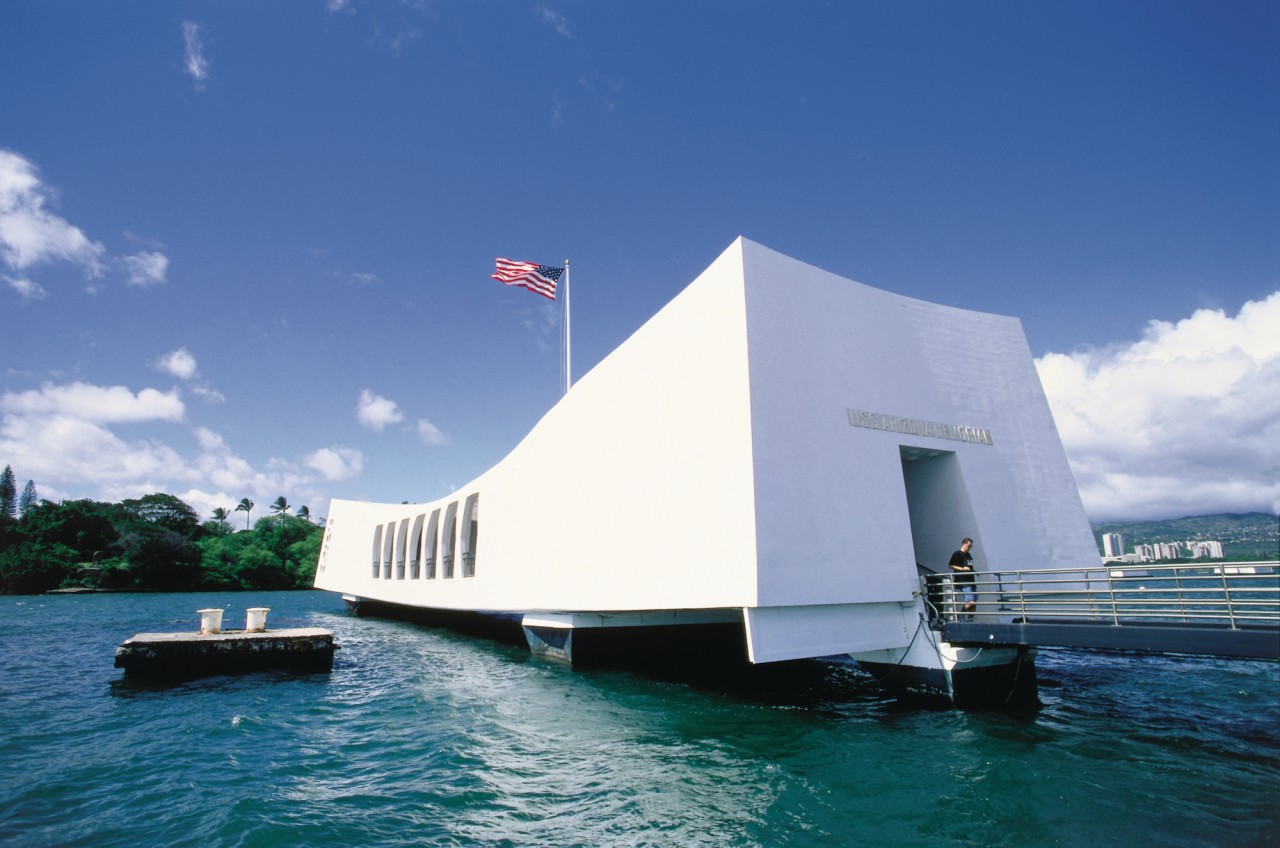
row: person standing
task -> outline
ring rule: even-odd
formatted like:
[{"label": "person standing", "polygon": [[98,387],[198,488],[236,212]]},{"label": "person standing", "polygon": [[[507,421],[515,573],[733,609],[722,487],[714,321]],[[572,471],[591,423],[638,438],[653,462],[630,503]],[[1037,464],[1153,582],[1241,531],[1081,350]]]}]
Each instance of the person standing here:
[{"label": "person standing", "polygon": [[958,591],[964,595],[965,602],[961,611],[966,614],[972,614],[976,608],[976,583],[973,573],[973,557],[970,552],[973,545],[973,540],[967,537],[962,540],[961,547],[950,556],[949,567],[954,575],[954,582]]}]

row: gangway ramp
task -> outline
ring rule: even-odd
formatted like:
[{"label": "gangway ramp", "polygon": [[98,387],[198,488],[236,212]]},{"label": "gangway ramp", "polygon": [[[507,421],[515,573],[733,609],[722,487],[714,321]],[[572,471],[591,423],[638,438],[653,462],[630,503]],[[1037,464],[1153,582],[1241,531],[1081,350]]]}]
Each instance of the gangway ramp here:
[{"label": "gangway ramp", "polygon": [[953,575],[926,575],[921,582],[934,627],[952,644],[1084,648],[1212,655],[1224,657],[1280,660],[1280,561],[1135,566],[1108,564],[1095,568],[975,572],[973,609],[965,609],[968,600]]}]

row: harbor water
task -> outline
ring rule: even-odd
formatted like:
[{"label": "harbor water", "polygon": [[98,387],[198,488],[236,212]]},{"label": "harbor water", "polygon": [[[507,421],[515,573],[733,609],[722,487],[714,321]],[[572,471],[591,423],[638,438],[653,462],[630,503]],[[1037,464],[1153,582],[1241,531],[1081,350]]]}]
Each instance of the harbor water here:
[{"label": "harbor water", "polygon": [[[1043,650],[1038,661],[1043,707],[1034,713],[968,712],[905,706],[884,695],[856,665],[833,659],[743,679],[659,677],[621,670],[576,670],[533,659],[525,649],[405,623],[347,616],[339,598],[323,592],[2,597],[0,610],[0,846],[202,846],[593,846],[1086,845],[1237,846],[1277,844],[1280,807],[1280,663]],[[225,628],[242,627],[245,607],[271,607],[268,628],[325,627],[341,646],[330,674],[259,673],[165,684],[134,682],[113,667],[114,648],[134,633],[197,630],[199,608],[226,608]]]}]

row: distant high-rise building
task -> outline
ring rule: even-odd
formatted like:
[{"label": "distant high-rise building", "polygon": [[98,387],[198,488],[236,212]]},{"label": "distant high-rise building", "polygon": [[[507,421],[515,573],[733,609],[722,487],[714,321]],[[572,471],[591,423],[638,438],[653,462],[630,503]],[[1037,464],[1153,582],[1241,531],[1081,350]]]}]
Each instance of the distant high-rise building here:
[{"label": "distant high-rise building", "polygon": [[1221,559],[1225,558],[1223,546],[1220,541],[1196,541],[1188,543],[1192,558],[1196,559],[1211,558]]},{"label": "distant high-rise building", "polygon": [[1102,540],[1104,552],[1104,556],[1108,558],[1118,558],[1122,556],[1124,552],[1124,540],[1122,535],[1117,533],[1108,533],[1102,535]]}]

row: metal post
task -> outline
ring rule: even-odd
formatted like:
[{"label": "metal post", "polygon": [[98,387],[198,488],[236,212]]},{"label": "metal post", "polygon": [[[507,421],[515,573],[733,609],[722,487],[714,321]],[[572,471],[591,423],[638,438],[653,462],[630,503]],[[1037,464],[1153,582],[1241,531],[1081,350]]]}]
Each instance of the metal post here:
[{"label": "metal post", "polygon": [[1120,626],[1118,611],[1118,606],[1115,595],[1114,579],[1111,574],[1109,569],[1107,572],[1107,581],[1108,593],[1112,609],[1113,625]]},{"label": "metal post", "polygon": [[1231,629],[1237,629],[1235,619],[1229,584],[1227,580],[1227,574],[1225,566],[1220,565],[1219,570],[1221,581],[1223,585],[1224,597]]},{"label": "metal post", "polygon": [[565,354],[565,373],[564,392],[567,393],[571,386],[571,348],[570,283],[570,259],[565,259],[564,312]]},{"label": "metal post", "polygon": [[1022,623],[1027,624],[1026,601],[1025,592],[1022,581],[1022,573],[1020,570],[1017,574],[1017,580],[1019,603]]},{"label": "metal post", "polygon": [[1174,566],[1173,573],[1175,584],[1176,595],[1179,609],[1180,617],[1185,621],[1187,616],[1181,587],[1180,576],[1180,566]]}]

